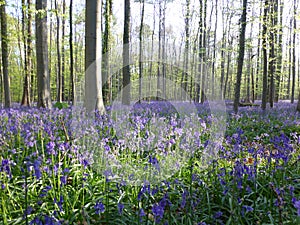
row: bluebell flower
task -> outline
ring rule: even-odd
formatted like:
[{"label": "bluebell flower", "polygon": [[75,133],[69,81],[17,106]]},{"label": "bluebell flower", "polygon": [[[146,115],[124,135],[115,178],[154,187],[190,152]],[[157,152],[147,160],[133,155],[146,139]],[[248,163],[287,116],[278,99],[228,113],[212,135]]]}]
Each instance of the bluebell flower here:
[{"label": "bluebell flower", "polygon": [[215,218],[213,219],[218,219],[219,218],[224,214],[220,211],[219,211],[215,213],[213,217]]},{"label": "bluebell flower", "polygon": [[300,200],[294,202],[294,206],[297,210],[297,214],[300,218]]},{"label": "bluebell flower", "polygon": [[99,214],[105,212],[105,206],[101,201],[97,201],[94,207],[95,211],[96,209],[96,214]]},{"label": "bluebell flower", "polygon": [[40,170],[41,161],[38,159],[34,161],[33,165],[35,173],[34,174],[37,179],[40,179],[42,176],[42,174]]},{"label": "bluebell flower", "polygon": [[10,163],[9,159],[3,159],[2,162],[0,171],[3,172],[5,172],[11,179],[12,173],[11,175]]},{"label": "bluebell flower", "polygon": [[65,185],[67,182],[67,176],[62,176],[60,177],[61,185]]},{"label": "bluebell flower", "polygon": [[41,197],[45,197],[47,195],[48,191],[52,189],[52,187],[51,186],[47,186],[43,188],[41,192],[43,192],[38,196]]},{"label": "bluebell flower", "polygon": [[118,211],[120,215],[123,213],[124,205],[122,203],[118,203]]},{"label": "bluebell flower", "polygon": [[142,207],[139,212],[139,216],[142,217],[146,216],[146,215],[144,211]]},{"label": "bluebell flower", "polygon": [[185,189],[184,192],[182,194],[181,204],[181,208],[184,208],[186,204],[186,198],[188,193]]},{"label": "bluebell flower", "polygon": [[244,205],[241,207],[247,212],[245,213],[249,212],[252,212],[253,210],[254,209],[250,206]]},{"label": "bluebell flower", "polygon": [[63,196],[60,196],[60,200],[58,202],[56,198],[54,198],[54,203],[56,203],[60,210],[61,212],[63,209],[63,205],[64,199],[63,201]]},{"label": "bluebell flower", "polygon": [[154,216],[155,216],[157,224],[158,222],[159,224],[159,221],[163,218],[164,212],[163,206],[162,208],[158,203],[157,205],[157,203],[153,205],[152,210]]},{"label": "bluebell flower", "polygon": [[28,207],[27,208],[24,213],[23,218],[24,218],[28,215],[29,215],[33,212],[33,208],[30,206]]},{"label": "bluebell flower", "polygon": [[50,155],[56,155],[55,147],[55,143],[52,141],[51,141],[47,143],[46,146],[47,153]]}]

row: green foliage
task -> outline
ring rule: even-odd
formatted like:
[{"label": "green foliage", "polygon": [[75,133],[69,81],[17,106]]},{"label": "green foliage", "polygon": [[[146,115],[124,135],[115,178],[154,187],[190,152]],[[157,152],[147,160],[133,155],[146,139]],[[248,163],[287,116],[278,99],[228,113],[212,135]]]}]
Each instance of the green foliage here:
[{"label": "green foliage", "polygon": [[60,109],[64,109],[69,107],[69,104],[65,102],[57,102],[52,106],[55,108]]}]

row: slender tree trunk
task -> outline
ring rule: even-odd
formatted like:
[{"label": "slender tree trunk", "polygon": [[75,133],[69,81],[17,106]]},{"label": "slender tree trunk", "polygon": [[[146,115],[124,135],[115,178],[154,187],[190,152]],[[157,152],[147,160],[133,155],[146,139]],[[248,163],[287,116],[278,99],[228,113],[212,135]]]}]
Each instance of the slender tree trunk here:
[{"label": "slender tree trunk", "polygon": [[159,32],[158,36],[159,34],[158,40],[159,38],[158,49],[158,54],[157,71],[157,97],[156,95],[157,100],[160,100],[161,92],[161,55],[162,37],[162,9],[161,0],[159,0]]},{"label": "slender tree trunk", "polygon": [[223,98],[224,83],[225,71],[225,51],[226,45],[225,41],[226,35],[224,31],[223,33],[221,49],[221,70],[220,87],[220,98]]},{"label": "slender tree trunk", "polygon": [[[185,37],[184,56],[184,70],[182,76],[182,81],[183,87],[182,91],[188,92],[187,91],[187,85],[188,81],[187,75],[188,77],[189,61],[189,49],[190,41],[189,43],[190,35],[190,29],[189,25],[190,17],[190,0],[186,0],[186,6],[185,25]],[[182,96],[186,96],[184,95],[182,94]]]},{"label": "slender tree trunk", "polygon": [[292,20],[293,22],[292,18],[290,21],[289,36],[288,52],[289,56],[288,55],[289,60],[288,67],[288,76],[287,89],[287,93],[286,97],[288,100],[291,96],[291,81],[292,65],[292,46],[291,48],[292,44],[292,29],[293,31],[292,24]]},{"label": "slender tree trunk", "polygon": [[103,39],[103,47],[102,51],[103,55],[102,64],[102,73],[103,95],[104,101],[107,105],[110,101],[110,93],[109,89],[110,83],[110,78],[108,77],[109,69],[109,53],[111,26],[112,5],[112,0],[106,0],[104,11],[105,21],[105,25]]},{"label": "slender tree trunk", "polygon": [[25,3],[25,0],[22,0],[22,33],[23,39],[24,59],[24,74],[23,87],[23,91],[21,103],[22,106],[30,106],[30,89],[29,85],[30,74],[30,70],[28,60],[29,62],[28,55],[28,51],[27,40],[28,36],[27,34],[26,25],[28,26],[27,20],[26,17],[26,12],[28,13],[29,10]]},{"label": "slender tree trunk", "polygon": [[268,0],[265,0],[264,10],[263,21],[262,41],[263,60],[263,83],[262,100],[262,104],[261,106],[264,111],[266,108],[267,103],[268,79],[268,67],[267,48],[267,39],[266,34],[267,36],[267,31],[268,5]]},{"label": "slender tree trunk", "polygon": [[125,105],[130,105],[130,97],[131,99],[130,92],[130,88],[131,90],[130,83],[130,70],[129,59],[130,55],[129,51],[130,33],[130,0],[124,0],[124,25],[123,44],[123,86],[122,103]]},{"label": "slender tree trunk", "polygon": [[62,38],[61,53],[61,100],[64,101],[65,101],[65,76],[66,68],[65,70],[66,65],[65,48],[65,27],[66,21],[65,17],[66,13],[66,4],[65,0],[63,0],[62,4],[63,9],[62,14],[63,14],[62,19],[62,33],[61,40]]},{"label": "slender tree trunk", "polygon": [[32,9],[31,11],[32,6],[32,2],[31,0],[27,0],[27,5],[28,9],[27,16],[27,41],[26,39],[27,45],[27,57],[28,61],[27,62],[28,66],[29,80],[29,95],[30,95],[29,99],[32,103],[34,100],[34,89],[36,85],[33,84],[35,84],[35,80],[33,64],[32,56],[33,54],[33,48],[32,44],[33,40],[32,27]]},{"label": "slender tree trunk", "polygon": [[270,37],[269,41],[270,43],[269,62],[269,70],[270,76],[269,74],[270,79],[269,92],[269,99],[270,107],[273,108],[274,100],[274,77],[276,61],[275,54],[275,46],[274,46],[276,43],[275,39],[276,31],[275,33],[276,27],[276,18],[275,11],[276,13],[275,6],[276,2],[275,0],[271,0],[270,14],[271,20]]},{"label": "slender tree trunk", "polygon": [[248,52],[247,68],[246,79],[246,97],[245,102],[250,103],[250,84],[251,68],[251,63],[252,53],[252,49],[253,48],[249,47]]},{"label": "slender tree trunk", "polygon": [[291,103],[294,103],[295,89],[296,71],[296,49],[296,18],[297,14],[296,5],[296,0],[294,0],[294,10],[293,27],[293,35],[292,52],[292,82],[291,99]]},{"label": "slender tree trunk", "polygon": [[165,64],[166,58],[166,21],[166,6],[167,0],[163,0],[164,5],[163,8],[162,26],[162,79],[162,92],[164,97],[166,94],[166,85],[165,81],[166,77],[166,62]]},{"label": "slender tree trunk", "polygon": [[[203,31],[202,54],[202,58],[204,63],[207,64],[206,59],[206,41],[207,25],[206,21],[207,11],[207,0],[204,0],[204,4],[203,21]],[[201,88],[201,97],[200,101],[202,105],[205,101],[206,97],[205,93],[206,91],[205,85],[206,81],[206,71],[202,69],[202,73]],[[201,1],[203,0],[199,0]]]},{"label": "slender tree trunk", "polygon": [[57,75],[56,73],[57,81],[57,102],[61,102],[62,100],[62,80],[61,63],[61,59],[60,44],[61,40],[60,35],[60,21],[59,14],[60,12],[57,0],[55,0],[54,5],[55,3],[55,7],[56,23],[56,38],[57,62]]},{"label": "slender tree trunk", "polygon": [[216,38],[217,33],[217,29],[218,15],[218,0],[216,0],[215,11],[215,23],[214,28],[213,45],[212,62],[212,66],[211,83],[211,89],[212,99],[216,98],[215,97],[215,75],[216,53],[216,42],[217,36]]},{"label": "slender tree trunk", "polygon": [[[258,31],[259,29],[259,34],[257,40],[257,47],[256,64],[255,82],[255,90],[254,97],[253,104],[255,99],[256,101],[258,98],[258,92],[259,86],[258,87],[259,82],[259,79],[261,72],[260,66],[261,64],[261,31],[262,22],[260,18],[259,22],[259,26]],[[262,3],[261,1],[260,7],[260,11],[259,15],[261,19],[262,11]]]},{"label": "slender tree trunk", "polygon": [[[230,39],[228,44],[230,47],[230,48],[227,54],[227,62],[226,75],[224,88],[224,92],[223,95],[225,99],[226,96],[228,83],[230,71],[231,58],[232,52],[231,52],[233,40],[233,37],[231,37],[231,41]],[[229,39],[229,34],[228,37]],[[228,92],[229,94],[229,91]]]},{"label": "slender tree trunk", "polygon": [[74,105],[76,104],[75,93],[75,81],[74,70],[74,66],[73,41],[73,0],[70,0],[69,11],[69,19],[70,33],[69,37],[70,55],[70,83],[71,97],[70,101],[72,101],[72,105]]},{"label": "slender tree trunk", "polygon": [[142,81],[143,65],[142,60],[143,62],[143,32],[144,18],[145,4],[145,0],[142,0],[141,20],[140,24],[139,37],[139,101],[141,101],[142,93]]},{"label": "slender tree trunk", "polygon": [[278,32],[278,41],[277,54],[278,60],[277,58],[276,71],[276,80],[275,87],[276,85],[275,92],[274,101],[277,102],[279,101],[280,89],[280,84],[282,69],[282,52],[283,48],[282,46],[283,28],[282,20],[283,16],[282,17],[283,9],[283,3],[279,0],[279,4],[278,1],[278,0],[277,1],[277,5],[279,5],[279,12],[277,12],[279,15],[279,28],[277,34]]},{"label": "slender tree trunk", "polygon": [[7,23],[6,6],[6,2],[5,0],[2,5],[0,5],[1,26],[1,39],[2,59],[2,69],[3,73],[4,89],[4,94],[5,102],[4,106],[8,109],[11,105],[10,88],[9,76],[8,71],[8,42]]},{"label": "slender tree trunk", "polygon": [[[155,14],[156,8],[154,3],[153,5],[153,28],[151,36],[151,53],[153,53],[154,49],[154,41],[155,29],[156,21],[155,17],[156,18]],[[148,90],[151,90],[151,80],[153,68],[153,54],[151,54],[151,59],[149,71],[149,83]],[[150,100],[150,95],[149,97],[149,102]]]},{"label": "slender tree trunk", "polygon": [[38,12],[36,15],[36,49],[37,67],[38,89],[38,107],[51,108],[52,106],[50,91],[50,78],[48,66],[48,46],[47,31],[48,33],[47,26],[47,15],[46,11],[47,5],[47,0],[36,0],[36,9]]},{"label": "slender tree trunk", "polygon": [[234,108],[234,112],[237,113],[238,111],[239,102],[240,98],[240,91],[241,81],[243,66],[244,59],[245,41],[246,22],[247,10],[247,0],[243,0],[243,8],[242,15],[240,21],[241,25],[240,23],[241,28],[240,29],[239,48],[238,64],[237,71],[237,76],[235,90]]}]

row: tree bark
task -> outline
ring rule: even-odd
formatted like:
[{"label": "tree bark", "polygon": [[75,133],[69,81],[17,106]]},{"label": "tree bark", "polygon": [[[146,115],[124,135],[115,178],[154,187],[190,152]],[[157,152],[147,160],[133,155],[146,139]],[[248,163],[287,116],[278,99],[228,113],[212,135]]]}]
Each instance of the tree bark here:
[{"label": "tree bark", "polygon": [[237,113],[240,99],[240,91],[241,81],[243,66],[244,59],[245,41],[246,22],[247,10],[247,0],[243,0],[243,8],[242,15],[240,21],[241,25],[240,23],[241,28],[240,29],[239,48],[238,64],[237,71],[237,76],[235,90],[234,108],[234,112]]},{"label": "tree bark", "polygon": [[[202,32],[203,30],[202,52],[202,59],[205,65],[207,64],[206,59],[206,41],[207,25],[206,21],[207,9],[207,0],[204,0],[204,2],[203,9],[204,7],[203,16],[203,27]],[[200,101],[202,105],[205,102],[206,98],[205,92],[206,92],[205,84],[206,82],[206,74],[204,70],[202,68],[202,75],[201,73],[202,78],[201,83],[201,92]],[[203,0],[199,0],[201,1]]]},{"label": "tree bark", "polygon": [[215,23],[214,28],[213,45],[212,62],[212,66],[211,83],[211,96],[213,100],[215,97],[215,73],[216,67],[215,69],[216,59],[216,42],[217,36],[216,38],[217,33],[217,29],[218,15],[218,0],[216,0],[215,4]]},{"label": "tree bark", "polygon": [[61,59],[60,44],[61,40],[60,35],[60,28],[59,7],[57,1],[57,0],[54,1],[55,6],[56,24],[56,43],[57,69],[57,75],[56,73],[57,81],[57,102],[61,102],[62,100],[62,80],[61,63]]},{"label": "tree bark", "polygon": [[109,51],[110,45],[111,27],[112,7],[112,0],[106,0],[104,11],[105,23],[103,39],[103,47],[102,52],[103,56],[102,63],[102,80],[103,88],[102,93],[103,91],[103,97],[105,104],[109,103],[111,98],[110,93],[111,80],[108,76],[109,72]]},{"label": "tree bark", "polygon": [[294,0],[294,10],[293,27],[293,35],[292,52],[292,82],[291,99],[291,103],[294,103],[295,89],[296,71],[296,50],[295,52],[296,46],[296,18],[297,14],[296,5],[296,0]]},{"label": "tree bark", "polygon": [[[186,93],[188,89],[187,85],[188,83],[188,77],[187,79],[188,74],[189,64],[189,56],[190,34],[190,13],[190,0],[186,0],[186,7],[185,24],[185,39],[184,56],[184,64],[183,79],[183,89]],[[184,96],[186,95],[181,95]]]},{"label": "tree bark", "polygon": [[0,5],[1,28],[1,39],[2,59],[2,67],[4,86],[4,94],[5,102],[4,106],[5,108],[9,108],[11,106],[10,87],[9,77],[8,68],[8,42],[7,23],[6,6],[6,2],[5,0],[2,5]]},{"label": "tree bark", "polygon": [[123,86],[122,103],[125,105],[130,105],[130,97],[131,99],[130,92],[131,89],[130,84],[130,73],[129,56],[130,58],[129,51],[130,31],[130,0],[124,0],[124,24],[123,43]]},{"label": "tree bark", "polygon": [[85,108],[89,114],[95,110],[101,114],[105,114],[105,109],[103,101],[102,92],[101,62],[101,57],[102,53],[101,49],[102,45],[101,40],[101,0],[86,0],[86,12],[85,16],[86,20],[85,29]]},{"label": "tree bark", "polygon": [[36,0],[36,8],[37,12],[36,17],[36,53],[37,63],[38,95],[38,107],[51,108],[52,106],[50,90],[50,78],[48,66],[48,46],[47,31],[48,33],[47,26],[47,10],[46,12],[47,4],[47,0]]},{"label": "tree bark", "polygon": [[270,14],[271,20],[270,37],[269,41],[270,39],[269,64],[269,78],[270,76],[269,99],[270,107],[273,108],[274,100],[274,91],[275,93],[274,86],[274,81],[275,69],[276,61],[275,52],[276,36],[277,35],[276,33],[277,19],[275,14],[276,10],[276,1],[274,0],[271,1]]},{"label": "tree bark", "polygon": [[282,69],[282,53],[283,47],[282,47],[283,29],[282,18],[284,17],[282,16],[283,10],[283,5],[280,0],[278,4],[278,0],[275,0],[277,1],[277,6],[280,5],[280,7],[278,7],[279,11],[277,12],[279,15],[279,21],[278,36],[278,41],[277,54],[278,60],[277,58],[276,71],[276,75],[275,92],[274,101],[277,102],[279,101],[280,91],[280,84]]},{"label": "tree bark", "polygon": [[267,36],[267,30],[268,4],[268,0],[265,0],[264,10],[263,21],[262,41],[263,60],[263,84],[262,99],[262,103],[261,107],[264,111],[266,108],[267,103],[268,79],[268,66],[267,47],[267,39],[266,34]]},{"label": "tree bark", "polygon": [[75,93],[75,84],[74,67],[74,62],[73,45],[73,0],[70,0],[69,11],[69,19],[70,33],[69,37],[70,53],[70,88],[71,92],[70,101],[72,101],[72,105],[74,105],[76,104]]},{"label": "tree bark", "polygon": [[142,0],[141,5],[142,3],[141,18],[139,34],[139,101],[141,101],[142,91],[142,83],[143,65],[143,61],[142,63],[143,57],[143,32],[144,18],[145,4],[145,0]]},{"label": "tree bark", "polygon": [[26,26],[30,26],[27,21],[29,16],[28,15],[26,19],[26,14],[29,14],[30,12],[28,3],[26,6],[25,1],[26,0],[22,0],[22,34],[23,38],[24,58],[24,74],[23,87],[23,91],[21,103],[22,106],[30,106],[30,82],[29,84],[30,78],[30,70],[31,70],[30,66],[30,62],[28,61],[32,60],[28,58],[29,53],[27,52],[29,51],[28,46],[28,29],[26,29]]},{"label": "tree bark", "polygon": [[66,65],[65,48],[65,25],[66,21],[65,17],[66,13],[66,4],[65,0],[63,0],[62,7],[63,8],[62,15],[62,33],[61,40],[62,38],[61,53],[61,100],[64,101],[65,101],[65,74],[66,70],[65,69]]}]

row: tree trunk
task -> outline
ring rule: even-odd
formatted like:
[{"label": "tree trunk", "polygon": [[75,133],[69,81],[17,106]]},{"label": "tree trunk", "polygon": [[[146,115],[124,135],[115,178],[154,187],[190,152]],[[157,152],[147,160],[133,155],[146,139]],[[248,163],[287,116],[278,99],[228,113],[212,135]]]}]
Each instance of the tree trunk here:
[{"label": "tree trunk", "polygon": [[296,46],[296,18],[297,14],[296,5],[296,0],[294,0],[294,10],[293,27],[293,35],[292,52],[292,82],[291,99],[291,103],[294,103],[295,89],[296,71],[296,50],[295,52]]},{"label": "tree trunk", "polygon": [[[155,10],[156,12],[155,8],[156,8],[154,3],[153,6],[153,28],[151,36],[151,51],[149,52],[153,52],[154,50],[154,39],[156,23]],[[151,59],[149,69],[149,81],[148,90],[151,90],[151,80],[153,68],[153,54],[151,54]],[[150,95],[149,97],[149,102],[150,100]]]},{"label": "tree trunk", "polygon": [[122,103],[125,105],[130,105],[130,101],[131,97],[130,94],[131,87],[130,86],[130,71],[129,58],[130,56],[129,52],[130,32],[130,0],[124,0],[124,25],[123,44],[123,86]]},{"label": "tree trunk", "polygon": [[11,105],[10,90],[10,86],[8,70],[8,40],[7,25],[7,21],[6,8],[5,10],[6,5],[6,1],[4,1],[2,5],[0,3],[0,8],[1,28],[1,39],[2,59],[2,69],[3,73],[4,89],[4,94],[5,102],[4,106],[8,109]]},{"label": "tree trunk", "polygon": [[69,19],[70,33],[69,37],[70,53],[70,88],[71,92],[70,101],[72,101],[72,105],[74,105],[76,104],[75,93],[75,84],[74,67],[74,62],[73,45],[73,0],[70,0],[69,11]]},{"label": "tree trunk", "polygon": [[[223,95],[225,99],[226,96],[228,83],[230,71],[231,57],[232,53],[231,48],[232,50],[233,37],[230,38],[232,39],[230,39],[228,44],[230,47],[230,48],[227,54],[227,62],[226,75],[224,89]],[[228,37],[229,39],[229,34]],[[228,92],[229,94],[229,91]]]},{"label": "tree trunk", "polygon": [[279,29],[277,33],[278,33],[278,41],[277,54],[278,60],[277,58],[276,71],[276,75],[275,92],[274,101],[277,102],[279,101],[280,91],[280,84],[282,69],[282,52],[283,48],[282,46],[283,28],[282,20],[283,16],[282,17],[283,9],[283,5],[280,0],[278,4],[278,0],[277,1],[277,6],[280,5],[279,10],[280,11],[276,13],[279,13]]},{"label": "tree trunk", "polygon": [[102,52],[103,56],[102,63],[102,80],[103,88],[102,93],[103,91],[103,98],[106,105],[110,102],[110,90],[109,92],[110,86],[110,78],[108,77],[109,71],[109,50],[111,31],[111,26],[112,6],[112,1],[110,0],[106,0],[104,11],[105,23],[103,39],[103,47]]},{"label": "tree trunk", "polygon": [[218,15],[218,0],[216,0],[215,11],[215,23],[214,28],[213,45],[212,63],[211,86],[211,96],[213,100],[215,97],[215,73],[216,55],[216,42],[217,36],[216,38],[217,33],[217,29]]},{"label": "tree trunk", "polygon": [[159,20],[158,37],[158,53],[157,70],[157,97],[156,95],[157,100],[160,100],[161,92],[161,58],[162,34],[162,9],[161,0],[159,2]]},{"label": "tree trunk", "polygon": [[57,81],[57,102],[61,102],[62,100],[62,81],[61,64],[61,60],[60,43],[61,42],[60,35],[60,20],[59,15],[60,11],[58,5],[57,0],[55,0],[54,5],[55,3],[55,7],[56,23],[56,38],[57,62],[57,75],[56,73]]},{"label": "tree trunk", "polygon": [[101,62],[101,57],[102,53],[101,49],[102,45],[101,40],[101,0],[86,0],[86,12],[85,16],[86,20],[85,29],[85,72],[86,70],[85,79],[85,107],[88,113],[92,112],[96,110],[101,114],[105,114],[105,109],[103,101],[102,92]]},{"label": "tree trunk", "polygon": [[[258,86],[260,74],[261,56],[261,27],[262,23],[260,18],[259,23],[259,29],[258,27],[259,34],[257,40],[257,47],[256,64],[256,70],[255,77],[256,75],[255,82],[255,90],[253,104],[255,99],[256,101],[258,98]],[[260,11],[259,15],[261,19],[262,11],[262,2],[260,5]]]},{"label": "tree trunk", "polygon": [[29,13],[29,6],[25,4],[25,0],[22,0],[22,34],[23,38],[24,58],[24,72],[23,91],[21,103],[22,106],[30,106],[30,85],[29,81],[30,77],[30,73],[29,60],[31,59],[28,59],[28,43],[27,38],[28,40],[28,35],[26,32],[29,30],[26,30],[26,24],[28,27],[28,22],[27,24],[28,17],[26,20],[26,13]]},{"label": "tree trunk", "polygon": [[[207,27],[206,23],[207,7],[207,0],[204,0],[204,6],[203,4],[204,9],[203,16],[203,34],[202,51],[202,58],[204,63],[207,64],[206,59],[206,36],[207,30],[206,32]],[[201,89],[201,94],[200,101],[202,105],[206,99],[205,93],[206,89],[205,86],[206,78],[206,74],[204,70],[202,68],[202,72]],[[199,0],[201,1],[203,0]]]},{"label": "tree trunk", "polygon": [[291,18],[290,23],[289,32],[288,39],[289,37],[288,46],[289,46],[288,49],[288,57],[289,61],[288,66],[288,76],[287,89],[287,93],[286,98],[289,99],[291,95],[290,96],[291,92],[291,81],[292,65],[292,46],[291,48],[292,44],[292,29],[293,31],[292,25],[292,21],[293,21]]},{"label": "tree trunk", "polygon": [[47,26],[47,15],[46,11],[47,5],[47,0],[36,0],[36,9],[38,12],[36,15],[36,53],[37,63],[38,95],[38,107],[51,108],[52,106],[50,91],[50,77],[48,67],[48,46],[47,31],[48,33]]},{"label": "tree trunk", "polygon": [[265,0],[264,10],[263,21],[262,41],[263,60],[263,84],[262,99],[262,103],[261,107],[264,111],[266,108],[267,101],[268,81],[268,67],[267,48],[267,39],[266,34],[267,36],[267,30],[268,4],[268,0]]},{"label": "tree trunk", "polygon": [[139,34],[139,101],[141,101],[142,93],[142,80],[143,66],[142,62],[143,58],[143,32],[144,18],[145,4],[145,0],[142,0],[142,5],[141,18]]},{"label": "tree trunk", "polygon": [[166,96],[166,81],[165,83],[166,75],[166,62],[165,64],[166,58],[166,21],[166,6],[167,0],[163,0],[164,4],[163,9],[162,26],[162,78],[163,76],[162,83],[162,90],[163,96]]},{"label": "tree trunk", "polygon": [[66,21],[65,17],[66,13],[66,4],[65,0],[63,0],[63,8],[62,15],[63,13],[62,20],[62,33],[61,40],[62,38],[61,53],[61,100],[64,101],[65,101],[65,67],[66,63],[65,50],[65,25]]},{"label": "tree trunk", "polygon": [[31,11],[32,6],[32,2],[31,0],[27,0],[28,13],[26,14],[28,15],[27,20],[27,53],[29,78],[29,87],[30,101],[34,102],[34,90],[36,86],[35,84],[35,80],[32,56],[33,50],[32,41],[33,43],[32,24],[32,9]]},{"label": "tree trunk", "polygon": [[234,108],[234,112],[237,113],[238,111],[239,102],[240,98],[240,91],[241,81],[243,66],[244,59],[245,41],[246,22],[247,10],[247,0],[243,0],[243,8],[242,15],[240,21],[241,25],[240,23],[241,28],[240,29],[239,48],[238,64],[237,71],[237,75],[235,91]]},{"label": "tree trunk", "polygon": [[277,25],[277,21],[275,13],[276,11],[276,1],[274,0],[271,1],[270,15],[271,19],[270,38],[270,40],[269,62],[270,83],[269,88],[269,99],[270,107],[273,108],[274,100],[274,77],[276,61],[275,54],[275,48],[276,40],[275,40]]}]

